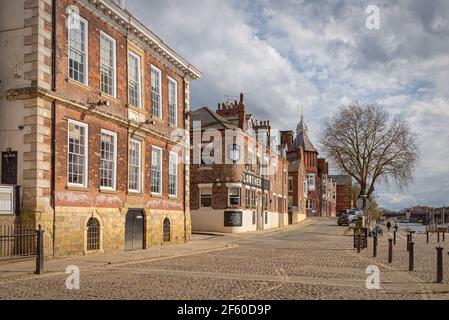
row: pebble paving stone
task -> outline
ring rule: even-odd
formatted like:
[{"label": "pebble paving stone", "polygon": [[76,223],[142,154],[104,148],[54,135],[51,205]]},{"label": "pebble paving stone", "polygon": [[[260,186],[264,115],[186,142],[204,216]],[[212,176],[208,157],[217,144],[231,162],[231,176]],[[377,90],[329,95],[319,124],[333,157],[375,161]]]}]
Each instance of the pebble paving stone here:
[{"label": "pebble paving stone", "polygon": [[[69,290],[64,286],[67,275],[62,272],[0,280],[0,299],[192,299],[196,300],[203,299],[278,299],[283,300],[298,299],[303,300],[326,299],[387,299],[449,299],[449,258],[447,254],[448,243],[445,248],[444,265],[445,284],[435,284],[436,270],[436,243],[425,245],[425,236],[415,235],[415,272],[408,272],[408,258],[402,233],[395,248],[393,265],[387,264],[387,235],[379,239],[378,256],[372,259],[372,238],[367,249],[358,254],[352,247],[352,232],[346,227],[338,227],[335,219],[319,218],[305,224],[282,230],[237,236],[207,237],[195,241],[203,248],[210,244],[214,249],[207,252],[186,254],[186,248],[180,249],[181,256],[176,254],[176,249],[170,248],[171,255],[152,260],[87,267],[82,270],[80,290]],[[366,267],[376,265],[380,270],[381,289],[366,289]],[[194,240],[191,249],[196,245]]]}]

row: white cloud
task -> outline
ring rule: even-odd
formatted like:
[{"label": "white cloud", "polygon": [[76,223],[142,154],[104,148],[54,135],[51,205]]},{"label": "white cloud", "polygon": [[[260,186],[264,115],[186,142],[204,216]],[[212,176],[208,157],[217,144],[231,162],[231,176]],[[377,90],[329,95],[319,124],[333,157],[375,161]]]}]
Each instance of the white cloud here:
[{"label": "white cloud", "polygon": [[317,147],[321,120],[336,111],[337,107],[355,100],[381,103],[393,113],[403,115],[419,135],[422,154],[414,184],[405,191],[378,192],[379,201],[398,209],[413,197],[429,204],[441,204],[449,191],[448,175],[449,143],[449,54],[449,2],[442,0],[431,1],[379,0],[381,19],[380,30],[374,31],[365,29],[365,8],[371,1],[348,0],[344,1],[320,0],[277,1],[267,0],[257,1],[180,0],[150,1],[127,1],[128,9],[135,14],[158,35],[204,72],[204,78],[192,84],[192,107],[206,106],[213,107],[227,98],[223,95],[237,95],[241,92],[246,92],[248,110],[259,119],[270,119],[275,127],[294,129],[299,118],[299,105],[306,105],[306,117],[313,141]]}]

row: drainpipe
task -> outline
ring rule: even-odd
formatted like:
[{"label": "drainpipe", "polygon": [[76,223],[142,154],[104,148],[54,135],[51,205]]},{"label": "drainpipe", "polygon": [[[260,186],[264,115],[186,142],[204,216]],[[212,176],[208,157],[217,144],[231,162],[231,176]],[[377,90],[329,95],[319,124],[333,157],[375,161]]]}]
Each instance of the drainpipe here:
[{"label": "drainpipe", "polygon": [[[52,250],[53,258],[55,258],[55,238],[56,224],[55,197],[56,167],[56,100],[53,99],[51,109],[51,152],[51,205],[53,212],[53,221],[52,244]],[[56,50],[57,46],[56,41],[56,0],[52,0],[52,35],[51,33],[52,41],[52,57],[51,80],[51,89],[54,93],[56,90]]]},{"label": "drainpipe", "polygon": [[[186,201],[186,193],[187,183],[191,183],[188,181],[186,181],[186,161],[187,157],[190,157],[190,148],[189,150],[189,154],[185,155],[184,154],[183,167],[183,201],[184,223],[184,239],[186,243],[188,241],[187,236],[187,227],[186,222],[187,224],[186,209],[187,208]],[[186,99],[186,80],[185,82],[186,75],[184,75],[182,83],[183,85],[183,118],[184,130],[186,130],[187,126],[187,120]],[[190,134],[189,136],[189,143],[190,141]]]}]

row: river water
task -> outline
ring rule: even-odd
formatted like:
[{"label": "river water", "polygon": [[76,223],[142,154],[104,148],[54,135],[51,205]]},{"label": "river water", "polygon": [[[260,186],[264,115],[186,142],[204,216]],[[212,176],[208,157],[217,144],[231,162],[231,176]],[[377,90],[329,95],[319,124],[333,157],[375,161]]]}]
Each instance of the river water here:
[{"label": "river water", "polygon": [[409,229],[413,230],[417,233],[425,233],[426,231],[426,226],[421,224],[411,223],[398,223],[399,229]]}]

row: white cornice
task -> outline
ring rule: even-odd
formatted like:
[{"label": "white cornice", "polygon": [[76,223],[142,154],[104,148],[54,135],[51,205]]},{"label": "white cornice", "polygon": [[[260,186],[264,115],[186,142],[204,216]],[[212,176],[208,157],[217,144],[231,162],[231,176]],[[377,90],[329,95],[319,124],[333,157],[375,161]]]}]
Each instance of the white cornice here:
[{"label": "white cornice", "polygon": [[135,18],[126,10],[124,10],[118,6],[113,2],[109,0],[78,0],[82,3],[88,3],[94,6],[115,21],[118,25],[131,33],[149,48],[153,50],[163,58],[169,62],[175,67],[190,78],[196,80],[201,78],[202,74],[198,69],[187,61],[167,45],[157,36]]}]

